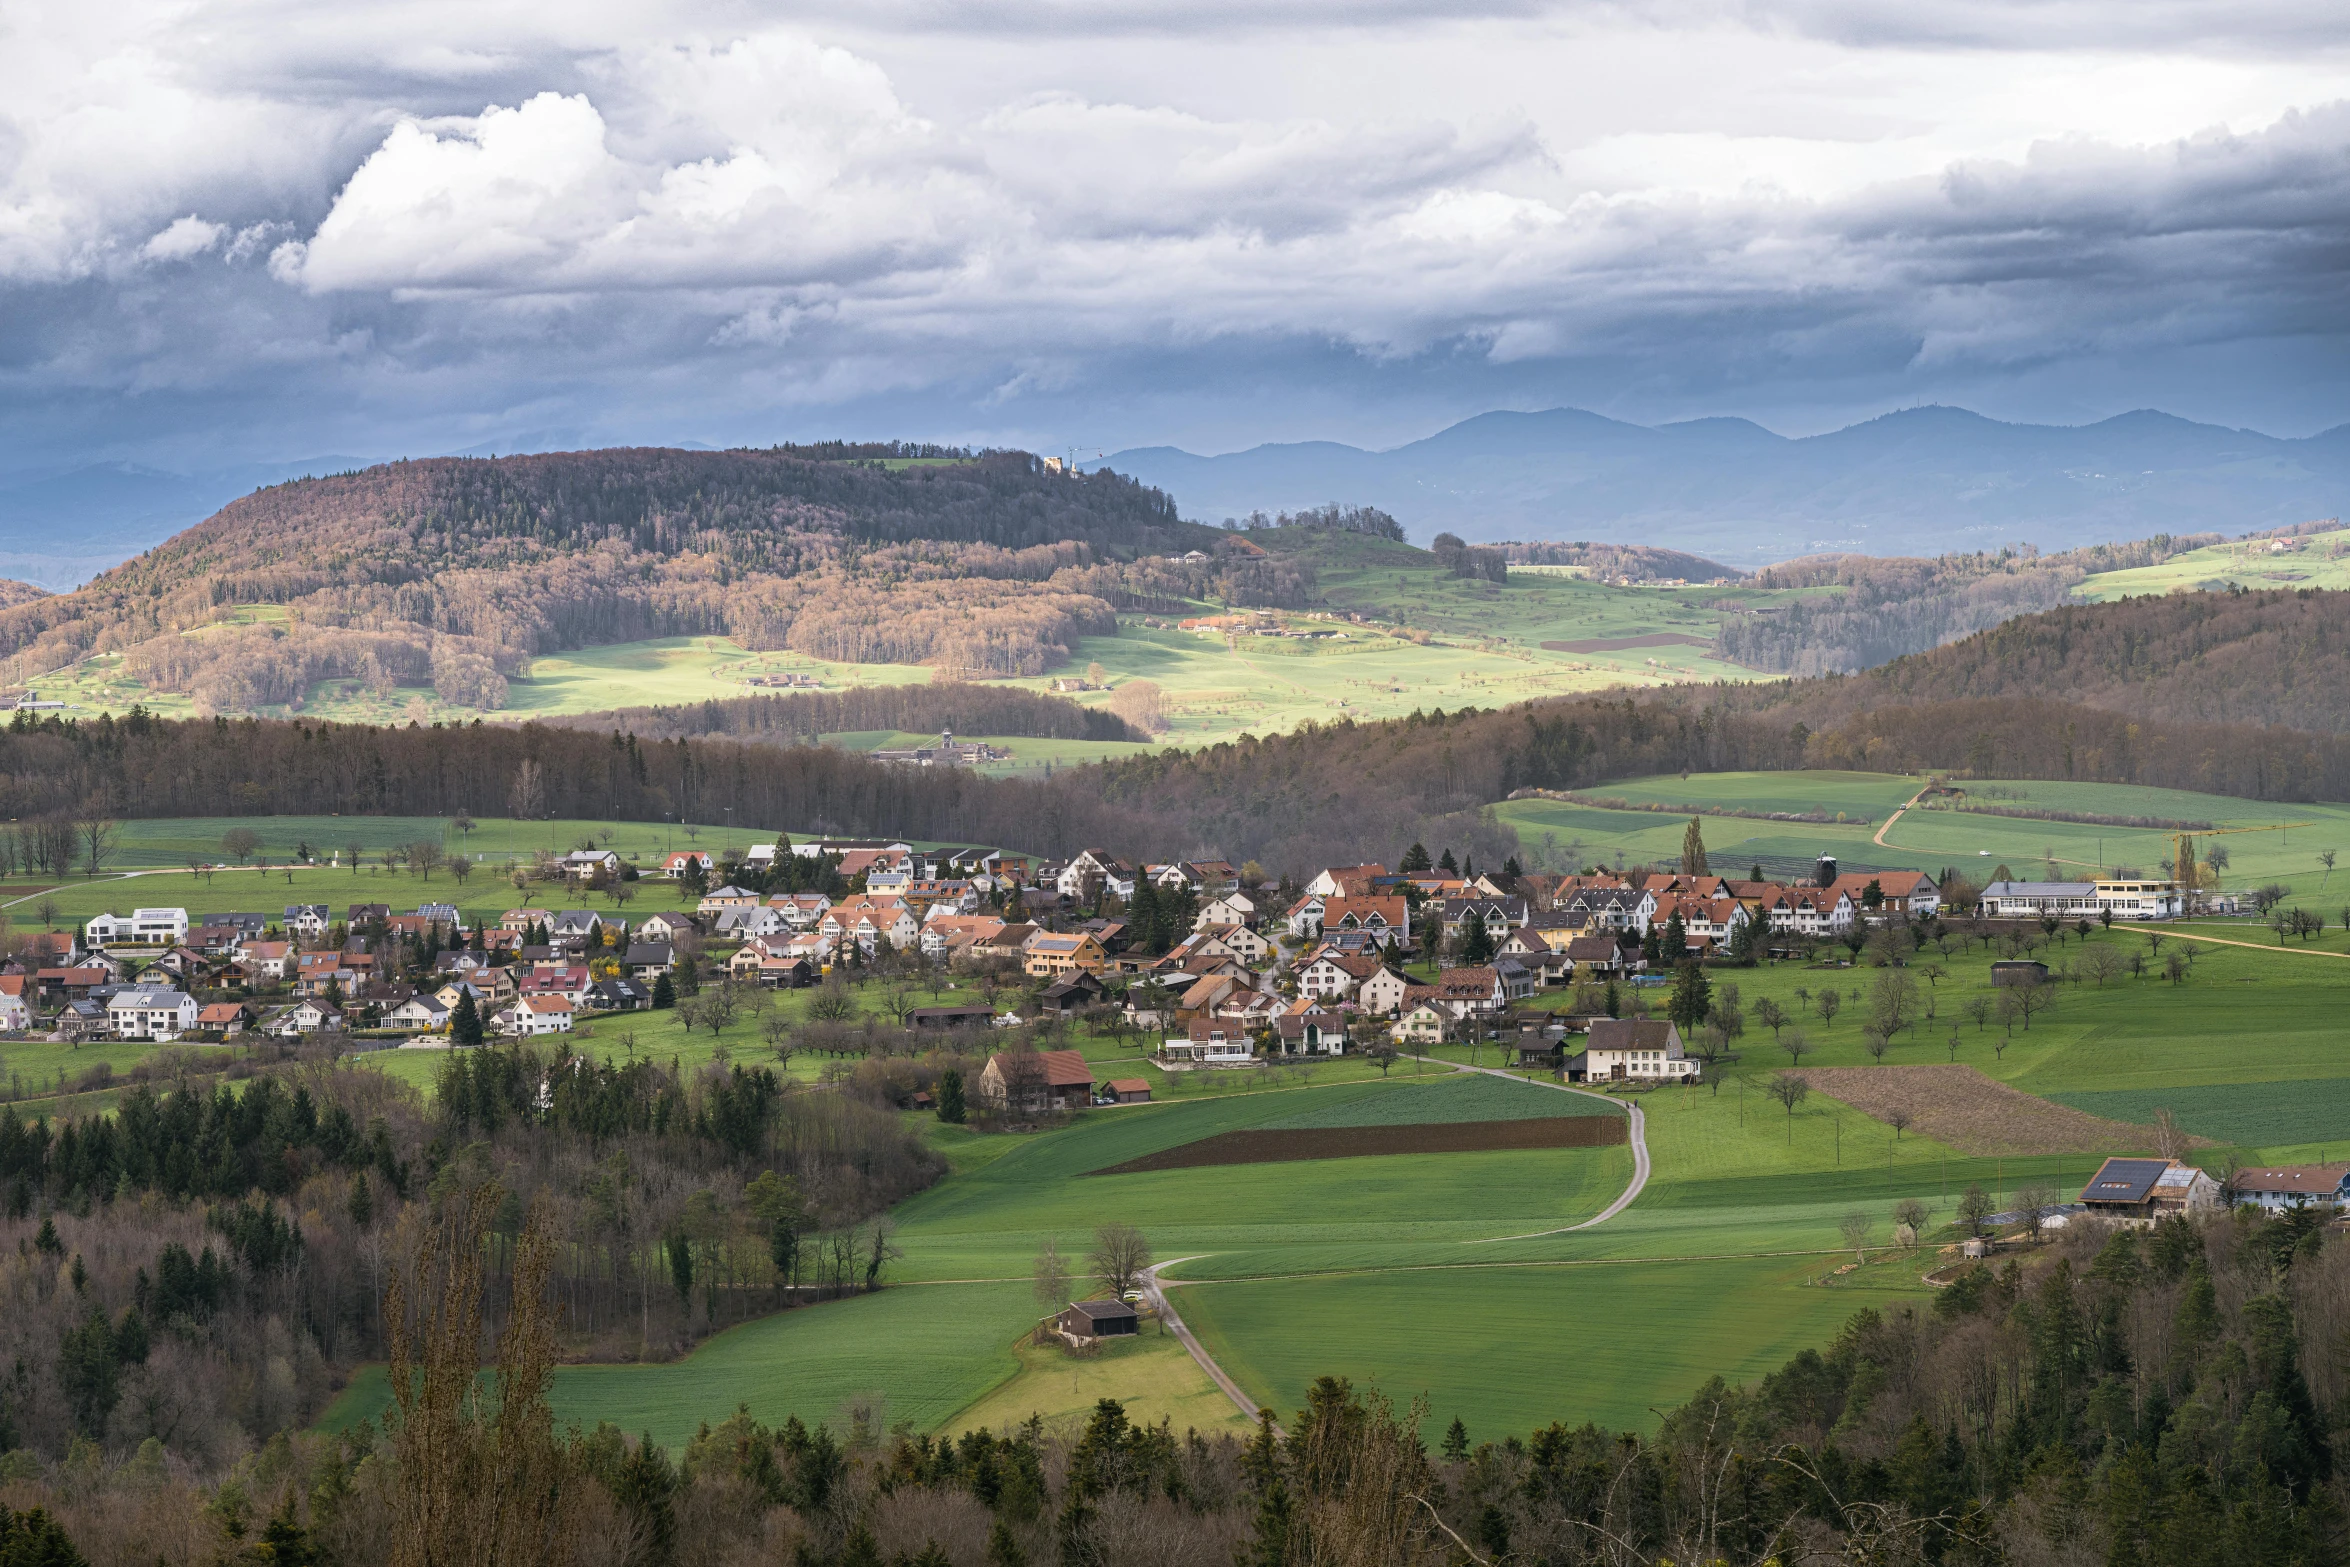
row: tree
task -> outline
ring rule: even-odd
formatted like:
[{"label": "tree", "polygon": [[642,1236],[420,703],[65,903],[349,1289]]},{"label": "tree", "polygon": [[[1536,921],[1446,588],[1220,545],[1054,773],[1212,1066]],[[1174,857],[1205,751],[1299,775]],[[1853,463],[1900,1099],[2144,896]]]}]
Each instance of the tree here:
[{"label": "tree", "polygon": [[248,862],[261,845],[260,835],[250,828],[238,827],[223,833],[219,846],[241,866]]},{"label": "tree", "polygon": [[967,1117],[964,1080],[961,1070],[949,1067],[940,1077],[937,1098],[937,1119],[946,1124],[963,1124]]},{"label": "tree", "polygon": [[1873,1024],[1863,1030],[1863,1048],[1875,1063],[1881,1064],[1890,1044],[1889,1037],[1879,1028]]},{"label": "tree", "polygon": [[1680,872],[1686,876],[1700,876],[1710,874],[1699,818],[1692,816],[1685,829],[1680,856]]},{"label": "tree", "polygon": [[461,888],[473,872],[475,862],[467,855],[461,854],[449,860],[448,867],[449,872]]},{"label": "tree", "polygon": [[1978,1183],[1969,1186],[1959,1201],[1956,1212],[1957,1221],[1965,1226],[1970,1236],[1980,1238],[1987,1220],[1996,1209],[1993,1201]]},{"label": "tree", "polygon": [[359,873],[365,846],[355,839],[344,845],[344,853],[347,858],[350,869],[354,877]]},{"label": "tree", "polygon": [[1473,916],[1468,920],[1458,948],[1458,960],[1461,966],[1468,967],[1482,966],[1491,962],[1495,954],[1495,945],[1483,919]]},{"label": "tree", "polygon": [[652,1008],[656,1010],[664,1010],[672,1008],[676,1003],[676,988],[668,971],[664,970],[655,979],[651,1000]]},{"label": "tree", "polygon": [[1112,1222],[1098,1227],[1089,1261],[1089,1271],[1115,1299],[1136,1287],[1152,1261],[1151,1250],[1141,1232],[1131,1224]]},{"label": "tree", "polygon": [[1690,1035],[1712,1010],[1711,987],[1700,965],[1694,961],[1682,961],[1676,969],[1674,985],[1668,1001],[1667,1014],[1685,1036]]},{"label": "tree", "polygon": [[1778,1041],[1778,1047],[1788,1053],[1791,1067],[1799,1066],[1803,1056],[1809,1053],[1813,1048],[1802,1030],[1796,1029],[1782,1036]]},{"label": "tree", "polygon": [[509,792],[509,813],[516,819],[537,820],[546,813],[546,789],[543,769],[536,759],[526,757],[519,762]]},{"label": "tree", "polygon": [[1905,1198],[1895,1204],[1892,1215],[1897,1230],[1906,1230],[1908,1234],[1906,1245],[1914,1246],[1918,1237],[1923,1234],[1931,1218],[1930,1210],[1924,1202],[1915,1198]]},{"label": "tree", "polygon": [[484,1043],[485,1035],[483,1024],[470,987],[461,992],[459,1000],[451,1015],[450,1032],[451,1044],[458,1046],[477,1046]]},{"label": "tree", "polygon": [[1807,1080],[1797,1073],[1790,1071],[1777,1073],[1766,1086],[1766,1095],[1781,1104],[1787,1113],[1788,1141],[1791,1146],[1792,1139],[1792,1117],[1797,1107],[1808,1097],[1809,1087]]},{"label": "tree", "polygon": [[2052,1186],[2044,1182],[2033,1182],[2020,1187],[2014,1194],[2015,1213],[2032,1241],[2036,1243],[2042,1239],[2047,1220],[2058,1203],[2057,1193]]},{"label": "tree", "polygon": [[1901,1107],[1894,1107],[1886,1112],[1884,1119],[1895,1131],[1897,1143],[1903,1134],[1914,1122],[1914,1117],[1908,1109]]},{"label": "tree", "polygon": [[[1069,1303],[1071,1290],[1070,1270],[1053,1237],[1048,1236],[1033,1265],[1033,1289],[1036,1300],[1044,1316],[1049,1318]],[[1039,1339],[1045,1330],[1040,1323]]]},{"label": "tree", "polygon": [[1815,1004],[1824,1026],[1832,1026],[1835,1018],[1841,1007],[1842,999],[1839,991],[1831,987],[1822,991],[1818,997]]},{"label": "tree", "polygon": [[1380,1037],[1364,1049],[1363,1053],[1380,1071],[1384,1080],[1400,1053],[1392,1040],[1382,1031]]},{"label": "tree", "polygon": [[405,854],[406,863],[427,882],[432,871],[443,863],[444,852],[438,842],[430,840],[418,840],[407,847]]},{"label": "tree", "polygon": [[1414,842],[1401,858],[1398,871],[1404,875],[1416,875],[1425,874],[1433,868],[1428,852],[1420,842]]},{"label": "tree", "polygon": [[2319,852],[2318,859],[2326,874],[2321,880],[2321,889],[2330,878],[2331,871],[2335,868],[2337,857],[2337,851],[2330,848]]},{"label": "tree", "polygon": [[1839,1222],[1839,1231],[1846,1247],[1854,1250],[1858,1261],[1866,1263],[1865,1245],[1873,1223],[1865,1212],[1854,1211],[1846,1214]]},{"label": "tree", "polygon": [[1756,1002],[1753,1012],[1756,1022],[1773,1031],[1775,1041],[1790,1019],[1784,1009],[1773,998],[1765,997]]},{"label": "tree", "polygon": [[1980,1032],[1984,1026],[1991,1010],[1991,1001],[1986,997],[1978,993],[1969,997],[1962,1010],[1976,1025]]}]

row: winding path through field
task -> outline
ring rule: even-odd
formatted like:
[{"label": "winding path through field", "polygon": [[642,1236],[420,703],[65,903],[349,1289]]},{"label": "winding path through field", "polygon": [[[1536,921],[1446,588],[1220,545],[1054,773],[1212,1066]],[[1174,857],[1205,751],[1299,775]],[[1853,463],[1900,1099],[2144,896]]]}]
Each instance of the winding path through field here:
[{"label": "winding path through field", "polygon": [[[1482,1244],[1534,1238],[1592,1228],[1622,1212],[1641,1194],[1653,1169],[1644,1136],[1644,1111],[1635,1103],[1564,1084],[1538,1081],[1499,1069],[1440,1062],[1434,1058],[1414,1057],[1435,1064],[1452,1066],[1455,1072],[1486,1075],[1597,1099],[1623,1108],[1629,1116],[1629,1141],[1634,1157],[1634,1175],[1624,1191],[1595,1217],[1557,1229],[1466,1242],[1462,1244]],[[1143,1271],[1143,1290],[1166,1328],[1183,1344],[1196,1363],[1252,1422],[1259,1417],[1259,1407],[1212,1357],[1173,1308],[1165,1290],[1185,1281],[1162,1281],[1160,1270],[1200,1258],[1196,1255],[1159,1261]]]},{"label": "winding path through field", "polygon": [[2307,947],[2293,948],[2200,934],[2192,932],[2117,921],[2113,928],[2142,934],[2167,936],[2178,939],[2239,947],[2262,952],[2341,959],[2350,959],[2350,952],[2339,952]]}]

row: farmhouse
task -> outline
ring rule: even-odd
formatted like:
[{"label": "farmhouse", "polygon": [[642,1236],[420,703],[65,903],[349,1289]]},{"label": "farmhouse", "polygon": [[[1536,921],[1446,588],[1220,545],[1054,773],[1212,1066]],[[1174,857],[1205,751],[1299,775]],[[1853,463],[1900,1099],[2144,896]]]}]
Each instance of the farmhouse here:
[{"label": "farmhouse", "polygon": [[1023,957],[1023,971],[1031,977],[1055,977],[1077,972],[1096,974],[1106,965],[1106,956],[1099,943],[1090,933],[1060,934],[1038,932],[1029,939]]},{"label": "farmhouse", "polygon": [[2220,1186],[2208,1173],[2172,1158],[2108,1158],[2082,1191],[2080,1200],[2088,1213],[2133,1225],[2151,1225],[2161,1218],[2208,1212],[2220,1205]]},{"label": "farmhouse", "polygon": [[1584,1056],[1585,1081],[1680,1081],[1699,1075],[1700,1063],[1687,1057],[1675,1023],[1652,1019],[1593,1019]]},{"label": "farmhouse", "polygon": [[1091,1102],[1093,1077],[1080,1052],[1073,1049],[1029,1052],[1002,1052],[991,1056],[978,1081],[977,1097],[994,1107],[1030,1113],[1050,1108],[1079,1108]]}]

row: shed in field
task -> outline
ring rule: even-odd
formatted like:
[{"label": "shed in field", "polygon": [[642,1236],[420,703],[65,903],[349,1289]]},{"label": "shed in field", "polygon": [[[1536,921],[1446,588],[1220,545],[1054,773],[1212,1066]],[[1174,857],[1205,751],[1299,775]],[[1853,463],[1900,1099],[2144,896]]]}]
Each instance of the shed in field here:
[{"label": "shed in field", "polygon": [[1054,1322],[1055,1330],[1072,1345],[1085,1345],[1101,1338],[1136,1335],[1139,1330],[1138,1314],[1132,1305],[1119,1300],[1094,1300],[1073,1303],[1059,1313]]}]

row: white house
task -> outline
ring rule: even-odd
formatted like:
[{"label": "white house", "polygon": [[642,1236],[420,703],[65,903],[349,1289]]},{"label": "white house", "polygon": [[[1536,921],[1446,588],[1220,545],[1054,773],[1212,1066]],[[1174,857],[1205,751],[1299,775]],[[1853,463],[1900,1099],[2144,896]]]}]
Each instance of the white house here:
[{"label": "white house", "polygon": [[2094,882],[2038,882],[1998,881],[1984,888],[1981,907],[1986,916],[2036,919],[2049,915],[2070,919],[2094,917],[2099,911],[2098,884]]},{"label": "white house", "polygon": [[2184,896],[2177,882],[2100,879],[2095,884],[2095,896],[2101,910],[2120,920],[2159,920],[2173,918],[2183,912]]},{"label": "white house", "polygon": [[499,1032],[515,1037],[536,1036],[571,1030],[575,1008],[566,997],[550,995],[525,996],[510,1007],[498,1013],[495,1020]]},{"label": "white house", "polygon": [[1593,1019],[1584,1056],[1586,1082],[1634,1080],[1677,1081],[1697,1076],[1701,1069],[1699,1062],[1686,1056],[1677,1027],[1670,1021],[1650,1019]]},{"label": "white house", "polygon": [[180,991],[139,987],[119,991],[106,1002],[108,1027],[117,1038],[168,1040],[194,1028],[198,1010],[193,998]]},{"label": "white house", "polygon": [[28,977],[23,974],[0,976],[0,1031],[21,1031],[29,1028],[31,1020],[30,1011],[24,992]]},{"label": "white house", "polygon": [[190,921],[185,908],[138,908],[127,917],[103,913],[92,918],[85,928],[85,936],[91,947],[101,949],[118,945],[153,946],[171,946],[185,943]]},{"label": "white house", "polygon": [[384,1021],[389,1027],[415,1029],[428,1032],[438,1032],[448,1027],[452,1008],[436,995],[422,994],[411,998],[384,1015]]}]

